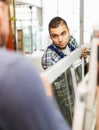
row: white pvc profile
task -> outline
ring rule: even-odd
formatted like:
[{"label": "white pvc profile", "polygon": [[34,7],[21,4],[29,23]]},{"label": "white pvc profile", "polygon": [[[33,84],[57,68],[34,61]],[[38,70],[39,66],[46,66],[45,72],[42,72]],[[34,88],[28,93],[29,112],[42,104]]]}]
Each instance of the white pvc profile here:
[{"label": "white pvc profile", "polygon": [[87,75],[86,75],[82,81],[78,86],[76,90],[76,99],[74,112],[73,127],[72,129],[75,130],[94,130],[95,128],[96,118],[94,113],[96,112],[94,111],[96,99],[95,100],[96,92],[97,75],[97,43],[99,43],[99,39],[95,38],[94,38],[91,43],[92,47],[91,45],[91,52],[89,64],[89,71]]},{"label": "white pvc profile", "polygon": [[49,68],[44,72],[45,74],[48,78],[50,83],[53,83],[54,80],[58,78],[56,77],[58,77],[70,67],[76,60],[80,58],[82,50],[81,46],[80,48],[79,46],[77,49],[70,53],[71,54],[65,57],[59,61],[54,65]]},{"label": "white pvc profile", "polygon": [[[87,87],[88,93],[88,95],[86,99],[86,110],[85,123],[84,130],[91,130],[91,129],[93,122],[93,118],[96,118],[94,117],[93,116],[93,110],[95,106],[94,107],[95,103],[96,92],[97,78],[97,48],[99,41],[99,39],[97,38],[93,38],[92,43],[91,57],[90,61],[89,72],[89,78]],[[87,122],[88,120],[88,124]]]}]

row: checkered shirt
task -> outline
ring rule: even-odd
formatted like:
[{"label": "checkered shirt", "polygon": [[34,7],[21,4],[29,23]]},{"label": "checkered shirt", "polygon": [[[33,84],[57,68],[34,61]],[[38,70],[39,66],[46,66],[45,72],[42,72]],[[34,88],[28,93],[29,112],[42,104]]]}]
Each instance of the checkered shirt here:
[{"label": "checkered shirt", "polygon": [[[61,111],[64,117],[71,126],[72,124],[73,111],[74,105],[74,99],[75,99],[73,86],[72,84],[71,73],[69,69],[68,70],[55,80],[53,84],[52,85],[53,93],[55,97]],[[58,62],[61,59],[59,55],[54,51],[49,48],[47,48],[42,57],[42,66],[45,70],[46,69],[51,66]],[[70,44],[76,49],[78,46],[77,42],[73,36],[71,36],[70,35],[68,44]],[[54,47],[56,46],[52,43],[52,44]],[[69,48],[70,50],[71,53],[71,48]]]}]

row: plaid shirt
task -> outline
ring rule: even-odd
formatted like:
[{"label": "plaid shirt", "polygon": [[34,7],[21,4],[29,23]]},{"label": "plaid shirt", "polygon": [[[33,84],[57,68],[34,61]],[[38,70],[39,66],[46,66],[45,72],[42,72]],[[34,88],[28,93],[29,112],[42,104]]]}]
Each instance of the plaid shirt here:
[{"label": "plaid shirt", "polygon": [[[42,57],[42,65],[43,69],[47,69],[48,67],[53,65],[61,59],[57,53],[51,49],[49,48],[48,47],[46,51],[45,51],[43,56]],[[70,44],[75,48],[79,47],[78,46],[77,42],[74,37],[70,35],[68,44]],[[57,48],[61,53],[63,53],[62,50],[60,50]],[[52,44],[56,49],[56,47],[52,42]],[[69,48],[70,50],[71,53],[71,48]]]},{"label": "plaid shirt", "polygon": [[[74,91],[71,79],[71,73],[69,69],[68,70],[55,80],[53,84],[52,85],[54,95],[61,111],[64,117],[71,126],[72,124],[73,109],[74,107]],[[46,69],[50,66],[54,65],[56,63],[61,59],[60,57],[56,52],[49,48],[48,47],[46,51],[45,51],[43,56],[42,57],[42,66],[45,70]],[[70,35],[68,44],[72,45],[75,49],[79,46],[78,45],[77,42],[73,36],[71,36]],[[62,50],[57,49],[62,53],[63,53]],[[71,48],[69,48],[70,52],[72,51]],[[51,44],[55,47],[56,47],[53,43]]]}]

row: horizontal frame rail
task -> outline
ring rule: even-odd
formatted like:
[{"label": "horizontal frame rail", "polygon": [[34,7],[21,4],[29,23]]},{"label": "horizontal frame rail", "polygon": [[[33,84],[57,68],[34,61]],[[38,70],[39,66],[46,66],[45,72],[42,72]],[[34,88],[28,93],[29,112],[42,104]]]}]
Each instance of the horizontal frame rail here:
[{"label": "horizontal frame rail", "polygon": [[82,49],[80,45],[77,49],[70,53],[71,54],[62,59],[57,63],[50,67],[46,70],[44,72],[46,76],[47,76],[50,83],[53,83],[55,80],[56,79],[72,65],[73,65],[74,62],[79,58],[80,58],[81,54],[81,51]]}]

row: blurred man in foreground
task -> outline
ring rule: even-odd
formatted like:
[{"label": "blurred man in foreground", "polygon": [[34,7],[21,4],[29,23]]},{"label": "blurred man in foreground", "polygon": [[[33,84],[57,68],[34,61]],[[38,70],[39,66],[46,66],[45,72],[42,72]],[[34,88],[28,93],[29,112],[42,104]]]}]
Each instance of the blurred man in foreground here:
[{"label": "blurred man in foreground", "polygon": [[2,49],[3,45],[6,44],[8,38],[9,30],[8,21],[9,23],[8,14],[8,9],[7,2],[6,0],[2,0],[1,2],[0,0],[0,47],[1,45],[0,52],[0,130],[70,130],[70,129],[66,123],[53,99],[50,88],[48,91],[48,86],[44,86],[45,83],[45,85],[49,85],[47,80],[45,79],[44,75],[39,76],[38,72],[31,62],[23,56],[17,53],[8,51],[4,49]]}]

